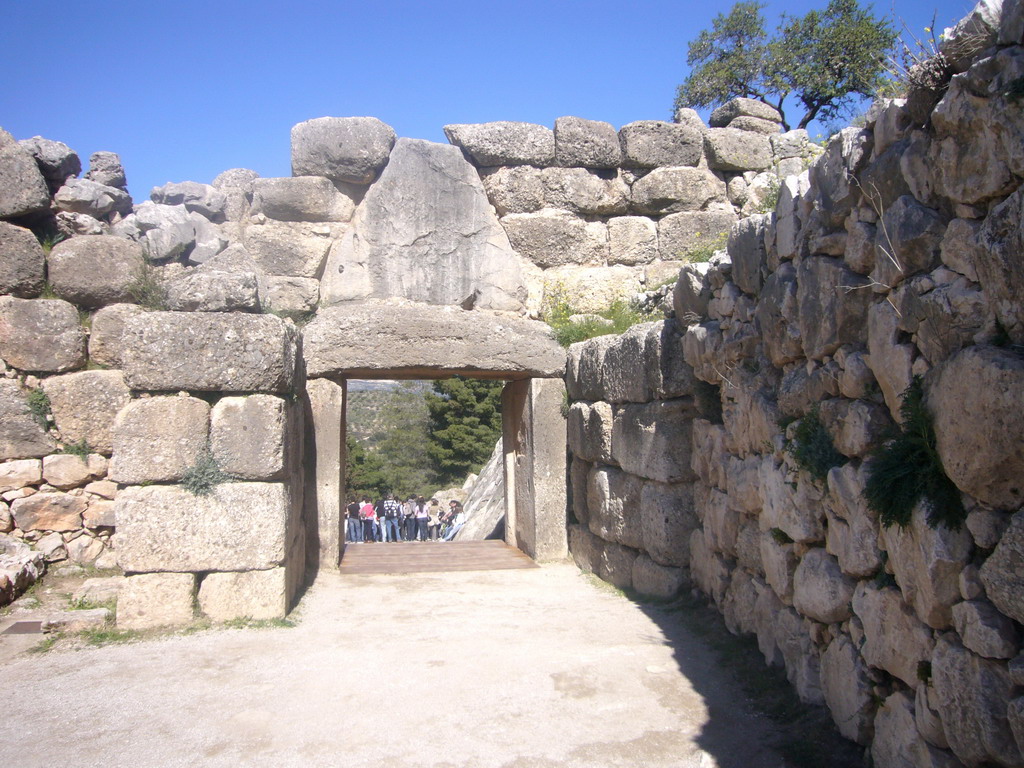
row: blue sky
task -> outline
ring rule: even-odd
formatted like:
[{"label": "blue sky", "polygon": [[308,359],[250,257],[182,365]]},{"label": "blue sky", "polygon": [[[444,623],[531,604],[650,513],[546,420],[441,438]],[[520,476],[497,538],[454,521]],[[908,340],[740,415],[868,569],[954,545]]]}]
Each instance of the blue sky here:
[{"label": "blue sky", "polygon": [[[86,162],[93,151],[108,150],[120,153],[136,203],[146,198],[152,186],[185,179],[209,183],[221,170],[249,167],[264,176],[290,175],[290,126],[320,116],[376,116],[394,127],[398,135],[443,142],[445,123],[515,120],[552,125],[558,116],[573,115],[620,125],[639,119],[669,119],[676,86],[686,77],[686,44],[732,3],[649,0],[458,2],[217,0],[196,1],[0,0],[0,125],[20,139],[38,135],[68,143]],[[876,14],[896,15],[918,33],[934,18],[939,29],[961,18],[974,5],[968,0],[897,0],[894,6],[875,4]],[[797,15],[825,5],[827,0],[770,1],[766,13],[772,28],[781,10]]]}]

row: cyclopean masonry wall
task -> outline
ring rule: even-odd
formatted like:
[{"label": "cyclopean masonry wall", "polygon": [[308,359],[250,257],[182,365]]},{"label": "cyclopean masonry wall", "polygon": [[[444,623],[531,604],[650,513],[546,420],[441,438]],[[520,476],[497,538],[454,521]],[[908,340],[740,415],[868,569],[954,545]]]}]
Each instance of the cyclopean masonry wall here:
[{"label": "cyclopean masonry wall", "polygon": [[[691,585],[715,603],[733,632],[754,634],[768,664],[782,665],[801,698],[828,706],[841,733],[869,748],[876,766],[1024,766],[1024,658],[1021,654],[1024,442],[1024,319],[1021,263],[1024,252],[1023,122],[1015,91],[1024,77],[1024,4],[982,5],[942,43],[954,74],[947,88],[913,90],[908,100],[875,104],[863,128],[848,128],[834,137],[808,172],[785,179],[775,213],[747,218],[732,226],[726,255],[683,269],[675,290],[675,319],[573,346],[569,371],[572,510],[569,545],[578,563],[618,585],[661,596]],[[930,526],[920,504],[907,527],[882,525],[863,499],[870,455],[901,419],[902,392],[920,375],[942,465],[962,497],[968,515],[960,530]],[[838,452],[837,464],[818,481],[791,454],[800,422],[817,415]],[[679,387],[658,385],[666,371]]]}]

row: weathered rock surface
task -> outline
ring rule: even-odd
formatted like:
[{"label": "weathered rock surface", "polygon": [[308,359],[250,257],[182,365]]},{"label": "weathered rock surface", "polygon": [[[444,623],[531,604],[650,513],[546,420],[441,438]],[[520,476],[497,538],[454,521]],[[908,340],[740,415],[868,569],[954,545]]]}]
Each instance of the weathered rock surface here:
[{"label": "weathered rock surface", "polygon": [[264,394],[256,394],[246,397],[225,397],[218,401],[211,411],[210,445],[214,458],[223,471],[235,477],[248,480],[278,480],[284,474],[288,433],[286,403],[281,398]]},{"label": "weathered rock surface", "polygon": [[726,199],[726,184],[705,169],[682,167],[665,167],[655,169],[632,185],[631,200],[634,209],[638,212],[648,214],[662,214],[701,210],[714,201],[720,202]]},{"label": "weathered rock surface", "polygon": [[444,132],[450,143],[465,151],[477,166],[521,165],[548,166],[555,162],[555,136],[552,130],[544,126],[528,123],[499,121],[480,124],[454,124],[444,126]]},{"label": "weathered rock surface", "polygon": [[15,380],[0,380],[0,421],[3,425],[0,435],[0,460],[32,458],[40,457],[53,451],[54,443],[40,419],[30,412],[26,395]]},{"label": "weathered rock surface", "polygon": [[259,286],[256,272],[226,272],[210,269],[205,269],[181,275],[167,282],[167,308],[174,311],[195,312],[217,312],[254,311],[260,308]]},{"label": "weathered rock surface", "polygon": [[503,315],[410,303],[368,304],[325,308],[303,330],[303,350],[308,376],[342,375],[354,377],[374,375],[373,371],[385,371],[411,377],[440,372],[466,373],[485,372],[516,378],[561,376],[565,367],[565,351],[554,341],[546,324]]},{"label": "weathered rock surface", "polygon": [[743,116],[753,117],[776,123],[781,123],[782,117],[776,109],[758,100],[749,98],[734,98],[714,110],[709,117],[709,125],[713,127],[727,127],[737,118]]},{"label": "weathered rock surface", "polygon": [[29,139],[18,142],[19,145],[29,150],[34,157],[48,185],[51,192],[56,192],[68,179],[77,177],[82,169],[80,158],[69,146],[61,142],[46,139],[41,136],[35,136]]},{"label": "weathered rock surface", "polygon": [[651,168],[665,166],[696,166],[703,154],[703,131],[693,126],[657,121],[637,121],[623,126],[619,132],[620,141],[623,153],[623,165],[632,168]]},{"label": "weathered rock surface", "polygon": [[841,622],[850,617],[850,605],[855,583],[843,574],[836,559],[832,557],[822,548],[813,548],[804,555],[794,575],[794,586],[793,605],[801,614],[826,624]]},{"label": "weathered rock surface", "polygon": [[556,119],[554,127],[555,161],[557,165],[567,167],[600,168],[615,168],[620,164],[622,155],[618,135],[613,126],[606,122],[594,121],[576,117],[561,117]]},{"label": "weathered rock surface", "polygon": [[88,171],[84,174],[84,178],[105,185],[122,189],[126,189],[126,176],[118,154],[107,151],[97,151],[90,156]]},{"label": "weathered rock surface", "polygon": [[988,601],[978,600],[967,600],[954,606],[952,612],[954,626],[961,638],[965,647],[983,657],[997,659],[1009,659],[1015,657],[1019,648],[1019,635],[1012,621],[1000,613]]},{"label": "weathered rock surface", "polygon": [[65,239],[53,247],[46,260],[49,280],[58,296],[83,307],[96,308],[112,304],[134,301],[135,287],[145,263],[141,246],[123,238],[106,235]]},{"label": "weathered rock surface", "polygon": [[676,596],[687,582],[686,578],[682,569],[663,566],[657,563],[645,554],[641,554],[634,560],[632,572],[632,588],[641,594],[662,599],[669,599]]},{"label": "weathered rock surface", "polygon": [[273,569],[235,573],[212,573],[203,578],[198,593],[198,603],[203,614],[215,621],[227,621],[239,618],[262,620],[282,618],[287,614],[286,570],[282,567]]},{"label": "weathered rock surface", "polygon": [[695,513],[693,494],[689,484],[671,485],[648,481],[641,490],[640,505],[643,548],[654,562],[664,566],[677,566],[684,567],[689,565],[689,541],[693,531],[698,528],[699,522]]},{"label": "weathered rock surface", "polygon": [[113,426],[113,456],[109,473],[110,479],[119,483],[167,482],[179,480],[207,448],[210,407],[206,402],[192,397],[165,396],[135,400],[119,412]]},{"label": "weathered rock surface", "polygon": [[43,382],[43,388],[49,399],[56,426],[65,444],[85,442],[92,450],[108,455],[113,449],[112,426],[117,413],[130,402],[130,393],[119,370],[91,370],[50,377]]},{"label": "weathered rock surface", "polygon": [[141,630],[170,625],[188,624],[193,618],[193,604],[195,596],[195,575],[190,573],[145,573],[128,575],[118,595],[117,624],[119,628]]},{"label": "weathered rock surface", "polygon": [[303,222],[349,221],[355,209],[356,199],[359,195],[354,189],[343,188],[348,194],[344,193],[328,179],[320,176],[297,176],[278,178],[260,178],[253,180],[252,213],[264,215],[282,221]]},{"label": "weathered rock surface", "polygon": [[50,206],[50,197],[46,182],[32,154],[29,150],[15,143],[0,147],[0,218],[14,218],[45,211]]},{"label": "weathered rock surface", "polygon": [[320,290],[324,304],[371,298],[397,297],[437,304],[460,305],[486,309],[519,311],[526,295],[519,261],[493,212],[476,172],[455,147],[403,138],[396,143],[388,166],[358,207],[349,232],[331,248]]},{"label": "weathered rock surface", "polygon": [[1018,512],[1011,520],[1010,525],[992,554],[981,567],[981,579],[989,599],[1000,611],[1017,621],[1024,623],[1024,512]]},{"label": "weathered rock surface", "polygon": [[853,610],[863,624],[864,640],[861,652],[866,662],[870,665],[887,671],[900,679],[909,686],[916,689],[920,684],[918,669],[921,663],[930,660],[935,643],[928,628],[916,618],[913,611],[902,601],[899,590],[892,588],[878,588],[863,580],[857,586],[852,601]]},{"label": "weathered rock surface", "polygon": [[612,456],[626,472],[663,483],[674,483],[693,479],[690,457],[692,421],[696,414],[691,399],[682,398],[668,401],[657,401],[645,404],[622,404],[615,414],[612,438]]},{"label": "weathered rock surface", "polygon": [[389,126],[373,117],[322,117],[296,124],[291,130],[293,176],[322,176],[337,181],[359,184],[370,184],[386,163],[395,141],[395,131]]},{"label": "weathered rock surface", "polygon": [[821,682],[823,694],[837,728],[844,737],[863,745],[869,744],[873,733],[874,699],[868,671],[856,647],[847,635],[841,635],[831,642],[821,657]]},{"label": "weathered rock surface", "polygon": [[8,294],[23,298],[32,298],[39,295],[43,287],[45,264],[45,255],[39,243],[30,230],[0,220],[0,294]]},{"label": "weathered rock surface", "polygon": [[638,557],[638,551],[613,543],[606,543],[601,551],[597,574],[602,579],[621,589],[629,589],[633,587],[632,576],[634,563]]},{"label": "weathered rock surface", "polygon": [[48,456],[43,459],[43,478],[45,482],[61,490],[67,490],[82,485],[93,477],[85,460],[79,456],[68,454],[56,454]]},{"label": "weathered rock surface", "polygon": [[6,363],[21,370],[39,372],[63,372],[84,365],[86,336],[75,307],[65,301],[43,299],[31,300],[0,296],[0,355]]},{"label": "weathered rock surface", "polygon": [[211,185],[189,181],[176,183],[169,183],[153,189],[150,196],[153,201],[159,204],[175,206],[183,205],[187,211],[197,213],[209,220],[216,221],[223,219],[223,214],[227,202],[226,195]]},{"label": "weathered rock surface", "polygon": [[82,527],[82,514],[86,511],[87,502],[81,497],[55,492],[40,492],[24,498],[16,499],[11,506],[11,512],[19,528],[25,531],[54,531],[67,532],[76,530]]},{"label": "weathered rock surface", "polygon": [[131,212],[132,198],[123,190],[86,179],[72,179],[63,185],[54,196],[54,203],[61,210],[79,214],[85,214],[97,219],[105,219],[115,212],[125,215]]},{"label": "weathered rock surface", "polygon": [[270,275],[281,275],[311,278],[320,278],[332,243],[332,227],[327,224],[314,224],[303,222],[285,222],[268,220],[261,224],[251,224],[245,228],[242,242],[246,250],[252,257],[259,269]]},{"label": "weathered rock surface", "polygon": [[1024,485],[1020,482],[1024,471],[1024,444],[1020,439],[1021,430],[1019,405],[1024,397],[1024,361],[1012,351],[980,345],[966,348],[944,363],[928,390],[928,405],[933,417],[937,447],[945,472],[961,490],[994,507],[1012,510],[1024,503]]},{"label": "weathered rock surface", "polygon": [[238,392],[288,392],[294,384],[297,347],[297,331],[293,325],[271,315],[199,313],[151,312],[131,316],[125,319],[121,353],[126,382],[131,389],[161,391],[192,390]]},{"label": "weathered rock surface", "polygon": [[136,304],[115,304],[100,309],[93,315],[89,340],[89,357],[95,362],[106,367],[119,369],[123,367],[121,337],[126,318],[146,311]]},{"label": "weathered rock surface", "polygon": [[771,145],[767,135],[761,133],[741,130],[734,128],[710,128],[704,135],[705,149],[710,169],[721,171],[734,171],[763,170],[769,167],[772,161]]},{"label": "weathered rock surface", "polygon": [[967,765],[978,765],[990,761],[996,764],[1014,766],[1024,764],[1024,758],[1012,735],[1007,718],[1007,709],[1013,687],[1005,666],[979,657],[967,650],[956,640],[955,635],[945,634],[937,640],[931,661],[936,703],[951,750]]},{"label": "weathered rock surface", "polygon": [[502,218],[501,225],[507,233],[511,246],[518,253],[541,268],[547,268],[570,264],[601,265],[608,259],[607,227],[601,222],[588,222],[563,210],[547,208],[532,214],[511,214]]},{"label": "weathered rock surface", "polygon": [[115,503],[118,526],[115,545],[121,567],[132,572],[175,571],[229,571],[262,570],[276,567],[285,561],[285,528],[288,509],[288,494],[283,484],[247,483],[221,483],[207,496],[195,496],[177,486],[131,487],[120,492]]},{"label": "weathered rock surface", "polygon": [[588,523],[590,531],[604,540],[635,549],[643,547],[643,531],[640,511],[643,480],[613,467],[598,467],[590,472],[587,484],[587,505],[589,517]]}]

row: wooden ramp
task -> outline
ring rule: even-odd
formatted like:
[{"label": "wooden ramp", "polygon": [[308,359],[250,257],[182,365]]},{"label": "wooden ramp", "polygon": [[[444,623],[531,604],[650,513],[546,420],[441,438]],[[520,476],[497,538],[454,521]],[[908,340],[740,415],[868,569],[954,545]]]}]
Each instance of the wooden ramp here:
[{"label": "wooden ramp", "polygon": [[347,544],[340,565],[340,574],[394,574],[436,572],[480,571],[534,568],[539,567],[527,555],[499,540],[460,542],[411,542]]}]

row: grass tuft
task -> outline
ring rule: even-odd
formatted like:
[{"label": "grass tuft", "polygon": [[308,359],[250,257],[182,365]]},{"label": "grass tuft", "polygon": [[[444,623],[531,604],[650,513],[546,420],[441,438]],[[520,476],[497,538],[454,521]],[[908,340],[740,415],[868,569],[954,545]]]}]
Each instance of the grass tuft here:
[{"label": "grass tuft", "polygon": [[88,443],[86,439],[82,438],[81,440],[72,443],[66,444],[62,450],[62,453],[76,456],[86,461],[90,453],[95,453]]},{"label": "grass tuft", "polygon": [[635,325],[657,319],[654,314],[640,311],[634,303],[621,299],[616,300],[606,309],[578,320],[572,318],[580,314],[562,293],[553,291],[546,300],[542,317],[553,329],[555,338],[561,346],[567,347],[574,343],[603,335],[620,334]]},{"label": "grass tuft", "polygon": [[198,456],[195,463],[186,470],[181,482],[182,486],[193,495],[200,496],[210,495],[216,486],[230,480],[229,476],[223,472],[210,452],[206,450]]},{"label": "grass tuft", "polygon": [[44,429],[49,429],[49,417],[51,414],[51,404],[48,396],[44,390],[40,389],[33,389],[28,393],[27,400],[27,405],[29,413],[42,425]]},{"label": "grass tuft", "polygon": [[902,423],[897,431],[874,452],[867,465],[868,475],[863,494],[869,508],[877,513],[883,525],[905,527],[910,524],[914,508],[919,502],[925,505],[928,525],[933,528],[940,525],[953,530],[960,530],[967,515],[959,490],[946,475],[938,454],[931,416],[925,404],[922,380],[917,375],[903,394],[900,409]]}]

